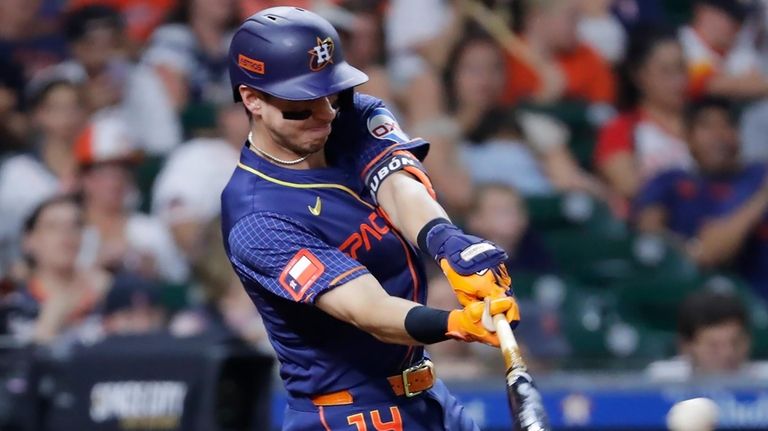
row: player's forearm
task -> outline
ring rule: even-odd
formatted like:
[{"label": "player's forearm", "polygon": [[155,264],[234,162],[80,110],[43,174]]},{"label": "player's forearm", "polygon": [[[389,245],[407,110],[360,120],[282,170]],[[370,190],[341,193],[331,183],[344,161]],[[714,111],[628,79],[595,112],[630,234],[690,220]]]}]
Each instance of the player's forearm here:
[{"label": "player's forearm", "polygon": [[400,298],[389,296],[388,297],[371,305],[370,312],[360,317],[359,321],[353,323],[359,328],[369,333],[382,342],[394,344],[413,345],[422,344],[411,337],[405,327],[405,319],[409,311],[420,304]]},{"label": "player's forearm", "polygon": [[351,324],[384,342],[396,344],[412,345],[421,344],[408,334],[405,327],[405,318],[410,310],[420,304],[404,299],[391,296],[385,291],[374,277],[370,275],[364,275],[322,294],[318,299],[316,305],[323,311],[340,320]]},{"label": "player's forearm", "polygon": [[440,204],[431,197],[424,185],[406,173],[398,172],[384,180],[377,195],[378,201],[382,209],[386,212],[393,224],[412,244],[416,244],[419,231],[430,221],[437,218],[449,218]]}]

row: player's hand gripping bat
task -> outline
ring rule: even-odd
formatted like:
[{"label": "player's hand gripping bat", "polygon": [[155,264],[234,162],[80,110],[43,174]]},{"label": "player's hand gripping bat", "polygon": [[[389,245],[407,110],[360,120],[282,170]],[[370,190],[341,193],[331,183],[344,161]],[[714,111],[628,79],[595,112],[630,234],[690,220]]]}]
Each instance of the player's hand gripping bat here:
[{"label": "player's hand gripping bat", "polygon": [[549,425],[540,394],[536,388],[528,371],[513,333],[503,314],[490,316],[490,298],[486,298],[486,311],[483,316],[483,324],[486,329],[497,334],[506,368],[506,389],[510,408],[516,430],[525,431],[550,431]]}]

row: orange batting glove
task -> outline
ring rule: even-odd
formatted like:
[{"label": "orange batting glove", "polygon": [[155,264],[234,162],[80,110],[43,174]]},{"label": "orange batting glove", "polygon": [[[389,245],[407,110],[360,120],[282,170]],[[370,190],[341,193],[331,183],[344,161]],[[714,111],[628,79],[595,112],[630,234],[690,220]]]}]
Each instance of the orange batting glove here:
[{"label": "orange batting glove", "polygon": [[[482,320],[485,304],[483,301],[476,301],[467,305],[461,310],[454,310],[450,312],[448,320],[448,329],[446,335],[452,338],[468,342],[481,342],[495,347],[499,347],[499,341],[496,334],[488,331],[482,324]],[[518,305],[513,297],[505,296],[490,300],[490,312],[491,316],[503,313],[510,324],[514,326],[519,322],[520,318]]]},{"label": "orange batting glove", "polygon": [[466,306],[477,301],[481,301],[487,297],[494,298],[506,296],[511,284],[511,278],[508,273],[505,264],[500,264],[497,268],[485,270],[471,275],[460,275],[454,270],[446,259],[441,259],[440,265],[450,284],[453,289],[458,300],[461,305]]}]

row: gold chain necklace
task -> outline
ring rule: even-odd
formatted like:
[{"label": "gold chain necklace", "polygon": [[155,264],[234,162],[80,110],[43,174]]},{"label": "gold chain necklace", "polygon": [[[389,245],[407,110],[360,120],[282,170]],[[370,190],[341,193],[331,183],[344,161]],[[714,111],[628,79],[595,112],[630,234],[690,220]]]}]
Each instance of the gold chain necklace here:
[{"label": "gold chain necklace", "polygon": [[276,157],[259,148],[253,143],[252,136],[252,132],[249,132],[248,136],[248,140],[251,148],[261,155],[270,160],[277,163],[285,165],[294,165],[302,162],[308,158],[311,154],[306,155],[294,160],[284,160]]}]

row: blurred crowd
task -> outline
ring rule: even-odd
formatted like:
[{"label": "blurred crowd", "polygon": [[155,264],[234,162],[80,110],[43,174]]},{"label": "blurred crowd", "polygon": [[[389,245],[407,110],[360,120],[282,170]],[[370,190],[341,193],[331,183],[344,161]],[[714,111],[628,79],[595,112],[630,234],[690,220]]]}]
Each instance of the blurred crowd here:
[{"label": "blurred crowd", "polygon": [[[423,137],[432,144],[426,163],[439,198],[456,223],[504,247],[524,318],[518,332],[533,367],[540,371],[585,367],[646,366],[653,377],[690,375],[699,371],[761,373],[747,361],[768,354],[768,345],[757,334],[768,335],[768,70],[768,6],[759,0],[28,0],[2,0],[0,6],[0,333],[5,345],[91,343],[108,336],[168,331],[180,337],[212,332],[229,332],[267,349],[268,342],[259,316],[232,271],[223,249],[219,223],[219,195],[232,173],[249,128],[247,117],[232,100],[227,67],[228,43],[239,23],[260,8],[286,4],[312,9],[331,21],[340,33],[347,60],[371,78],[357,90],[384,99],[408,135]],[[498,368],[495,353],[455,342],[431,347],[445,378],[475,378]],[[430,302],[443,308],[456,306],[444,279],[431,266]]]}]

